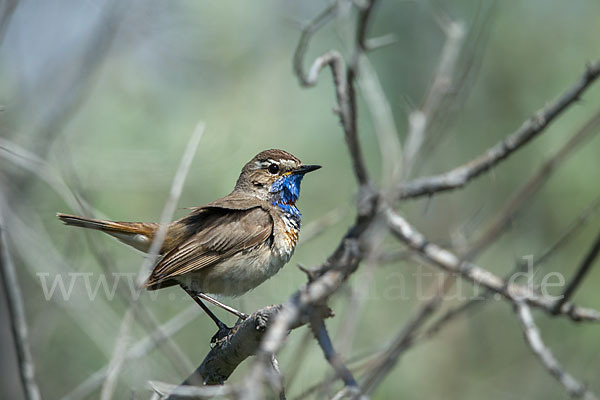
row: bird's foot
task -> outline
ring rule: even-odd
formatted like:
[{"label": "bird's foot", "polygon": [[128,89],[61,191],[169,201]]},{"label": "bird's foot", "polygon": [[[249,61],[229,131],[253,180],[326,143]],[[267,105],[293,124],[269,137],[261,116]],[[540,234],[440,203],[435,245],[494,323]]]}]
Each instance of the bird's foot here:
[{"label": "bird's foot", "polygon": [[232,329],[232,328],[227,327],[224,323],[220,322],[221,323],[216,325],[218,325],[218,331],[212,337],[210,342],[212,347],[216,346],[216,345],[222,341],[231,333]]}]

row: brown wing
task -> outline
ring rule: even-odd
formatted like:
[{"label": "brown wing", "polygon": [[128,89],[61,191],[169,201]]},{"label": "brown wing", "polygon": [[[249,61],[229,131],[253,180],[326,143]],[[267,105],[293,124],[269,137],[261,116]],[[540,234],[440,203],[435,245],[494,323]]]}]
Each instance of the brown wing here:
[{"label": "brown wing", "polygon": [[246,210],[236,210],[217,208],[209,206],[196,213],[194,222],[197,226],[193,233],[165,255],[156,267],[145,284],[146,287],[155,286],[172,278],[213,265],[234,254],[261,244],[271,236],[273,228],[273,222],[268,212],[259,207]]}]

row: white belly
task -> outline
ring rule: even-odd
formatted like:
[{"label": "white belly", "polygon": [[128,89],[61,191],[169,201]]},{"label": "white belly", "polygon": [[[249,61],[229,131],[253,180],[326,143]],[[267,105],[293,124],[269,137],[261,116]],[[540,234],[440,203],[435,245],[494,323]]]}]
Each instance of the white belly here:
[{"label": "white belly", "polygon": [[192,289],[206,293],[230,296],[239,296],[258,286],[278,272],[289,260],[293,252],[293,248],[288,252],[281,253],[271,248],[266,243],[246,252],[240,252],[223,262],[206,268],[187,276],[182,277],[182,282],[189,278]]}]

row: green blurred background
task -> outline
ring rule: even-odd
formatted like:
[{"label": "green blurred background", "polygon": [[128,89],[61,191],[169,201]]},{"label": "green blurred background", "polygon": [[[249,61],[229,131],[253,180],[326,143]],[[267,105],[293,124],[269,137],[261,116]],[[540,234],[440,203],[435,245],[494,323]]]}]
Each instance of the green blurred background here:
[{"label": "green blurred background", "polygon": [[[198,120],[207,123],[179,207],[198,206],[230,192],[244,163],[261,150],[279,147],[324,168],[304,179],[300,204],[305,226],[335,208],[344,216],[321,235],[299,247],[290,263],[275,277],[242,298],[225,301],[248,312],[266,305],[284,302],[306,279],[294,265],[317,266],[330,254],[353,219],[356,188],[338,119],[332,112],[335,100],[329,72],[325,72],[314,89],[300,89],[290,64],[301,26],[327,5],[318,1],[129,1],[123,2],[33,1],[19,1],[4,31],[0,52],[0,136],[48,161],[35,170],[62,178],[70,188],[107,217],[117,220],[158,221],[183,150]],[[520,126],[527,117],[566,90],[582,73],[586,62],[600,58],[600,1],[394,1],[379,2],[369,28],[369,37],[393,33],[399,42],[369,54],[393,110],[402,141],[406,132],[407,114],[419,106],[430,83],[445,39],[438,20],[447,18],[464,22],[468,33],[457,75],[465,79],[418,161],[415,175],[444,171],[470,159]],[[102,235],[63,227],[55,217],[55,212],[74,212],[51,186],[4,157],[0,159],[0,184],[13,216],[8,227],[11,253],[16,262],[25,299],[37,377],[45,399],[60,399],[110,360],[125,305],[118,297],[110,301],[101,292],[93,302],[85,298],[83,280],[77,280],[71,301],[45,300],[38,273],[92,272],[92,283],[103,272],[94,252],[117,272],[138,273],[142,255]],[[510,305],[497,301],[458,319],[433,340],[408,352],[372,398],[449,399],[566,398],[565,392],[530,353]],[[531,144],[464,190],[398,205],[407,218],[431,239],[446,246],[471,238],[529,175],[600,108],[600,88],[594,86],[579,102]],[[600,140],[593,138],[557,170],[540,192],[526,205],[505,236],[477,260],[479,264],[501,275],[509,272],[520,257],[539,254],[563,233],[570,222],[599,195]],[[398,331],[420,301],[419,285],[434,281],[439,271],[409,260],[377,266],[360,312],[355,340],[346,354],[351,359],[379,349]],[[571,373],[599,392],[600,326],[574,323],[536,313],[544,338]],[[148,356],[124,365],[115,398],[149,398],[148,379],[177,383],[185,377],[176,370],[159,349]],[[291,399],[332,372],[314,341],[302,342],[306,328],[294,330],[279,357],[283,374],[291,369],[302,345],[306,360],[287,392]],[[22,398],[5,302],[1,295],[0,398]],[[597,233],[600,219],[593,215],[590,223],[535,276],[538,280],[552,270],[570,276]],[[346,3],[339,15],[312,40],[307,61],[332,47],[348,53],[348,36],[355,16]],[[195,366],[205,355],[215,326],[199,310],[195,319],[173,337]],[[192,303],[179,289],[171,288],[141,298],[162,323]],[[359,130],[372,175],[381,175],[378,147],[365,102],[359,97]],[[575,297],[578,303],[600,309],[599,272],[596,267]],[[335,340],[348,311],[348,287],[330,302],[337,315],[326,322]],[[145,337],[147,331],[137,323],[128,344]],[[350,288],[369,278],[360,271],[350,280]],[[241,381],[248,361],[232,375],[230,382]],[[390,239],[383,246],[391,251],[401,247]],[[462,296],[475,292],[466,284],[462,285]],[[443,307],[459,303],[452,297]]]}]

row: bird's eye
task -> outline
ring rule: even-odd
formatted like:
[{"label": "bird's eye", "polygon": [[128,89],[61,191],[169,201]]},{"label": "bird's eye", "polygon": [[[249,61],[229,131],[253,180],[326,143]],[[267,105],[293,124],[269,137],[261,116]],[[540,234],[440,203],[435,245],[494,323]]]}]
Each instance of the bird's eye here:
[{"label": "bird's eye", "polygon": [[268,168],[268,172],[274,175],[275,173],[276,175],[279,171],[279,166],[276,164],[270,164]]}]

